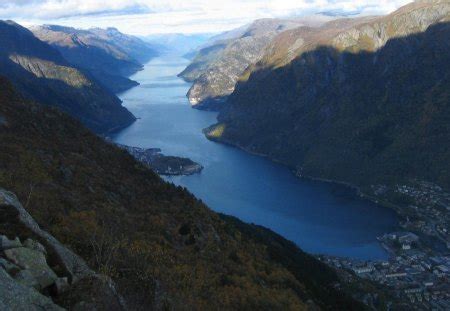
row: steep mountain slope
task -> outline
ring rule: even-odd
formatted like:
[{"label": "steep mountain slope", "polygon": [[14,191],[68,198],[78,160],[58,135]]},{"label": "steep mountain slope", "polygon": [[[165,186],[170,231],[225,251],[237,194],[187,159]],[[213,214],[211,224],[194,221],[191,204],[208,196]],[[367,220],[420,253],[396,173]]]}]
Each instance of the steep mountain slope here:
[{"label": "steep mountain slope", "polygon": [[205,131],[209,138],[239,146],[252,152],[259,153],[286,164],[296,170],[297,174],[347,182],[364,187],[373,184],[392,184],[413,179],[432,181],[448,188],[450,184],[449,166],[450,160],[450,24],[450,2],[435,1],[417,1],[387,16],[374,19],[338,32],[317,33],[298,44],[293,58],[289,49],[278,44],[289,38],[289,33],[280,35],[276,40],[275,46],[262,61],[245,73],[228,102],[227,108],[220,113],[218,124]]},{"label": "steep mountain slope", "polygon": [[304,25],[319,25],[326,17],[318,16],[314,18],[285,20],[279,19],[264,19],[258,20],[249,25],[213,38],[210,43],[200,50],[192,62],[179,76],[186,80],[194,82],[188,93],[188,97],[190,102],[193,107],[201,109],[219,109],[227,96],[233,92],[235,84],[242,73],[249,65],[259,60],[263,56],[264,49],[267,45],[277,34],[286,30]]},{"label": "steep mountain slope", "polygon": [[138,38],[120,33],[117,29],[113,28],[102,29],[98,28],[86,30],[81,30],[69,27],[49,25],[31,27],[30,30],[41,40],[51,45],[61,52],[64,58],[73,64],[88,71],[107,88],[116,93],[124,91],[138,84],[126,77],[142,69],[142,63],[146,62],[156,55],[156,51],[148,44]]},{"label": "steep mountain slope", "polygon": [[15,192],[28,211],[43,228],[84,258],[93,269],[112,277],[131,310],[149,309],[198,310],[253,310],[257,309],[274,310],[290,309],[302,310],[319,306],[325,309],[350,310],[361,309],[360,305],[335,290],[337,279],[334,272],[284,239],[267,230],[260,228],[256,231],[250,226],[217,215],[183,189],[164,182],[154,173],[132,158],[126,151],[104,141],[58,110],[25,102],[17,96],[8,81],[0,80],[0,185]]},{"label": "steep mountain slope", "polygon": [[8,77],[24,97],[46,104],[57,107],[67,112],[81,121],[88,127],[97,132],[104,132],[126,126],[135,121],[134,116],[121,105],[121,101],[115,96],[100,85],[86,74],[74,67],[63,58],[58,51],[35,37],[30,31],[11,21],[0,21],[0,75]]}]

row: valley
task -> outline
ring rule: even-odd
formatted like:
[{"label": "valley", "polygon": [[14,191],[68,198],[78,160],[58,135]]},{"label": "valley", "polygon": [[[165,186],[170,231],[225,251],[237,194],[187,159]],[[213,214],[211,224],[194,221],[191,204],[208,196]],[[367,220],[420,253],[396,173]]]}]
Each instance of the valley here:
[{"label": "valley", "polygon": [[245,221],[262,225],[271,229],[292,241],[310,253],[337,255],[362,259],[387,259],[387,254],[375,238],[380,235],[397,229],[398,219],[394,212],[357,197],[356,193],[341,186],[297,179],[288,168],[257,156],[250,155],[240,150],[209,141],[202,135],[202,129],[215,121],[216,113],[191,109],[185,95],[190,85],[175,76],[186,65],[188,61],[178,56],[167,55],[155,59],[146,64],[144,70],[131,77],[141,85],[121,95],[125,107],[139,118],[134,124],[112,137],[114,141],[121,144],[146,148],[160,148],[164,154],[188,157],[205,167],[200,174],[189,176],[165,177],[166,180],[185,187],[216,211],[235,216]]},{"label": "valley", "polygon": [[350,310],[450,310],[450,2],[446,0],[386,1],[273,1],[183,2],[122,1],[114,2],[74,0],[7,1],[0,6],[0,310],[118,310]]}]

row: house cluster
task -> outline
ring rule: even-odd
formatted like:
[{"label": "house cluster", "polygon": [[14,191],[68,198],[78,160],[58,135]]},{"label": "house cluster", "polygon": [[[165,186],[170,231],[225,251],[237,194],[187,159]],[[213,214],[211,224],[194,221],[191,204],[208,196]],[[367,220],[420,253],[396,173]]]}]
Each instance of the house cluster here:
[{"label": "house cluster", "polygon": [[374,262],[324,256],[319,257],[324,262],[340,271],[343,283],[358,280],[366,280],[382,288],[388,290],[392,305],[396,303],[407,304],[412,310],[450,310],[450,193],[435,184],[428,182],[413,180],[407,185],[397,185],[392,188],[385,185],[372,185],[373,194],[380,200],[394,198],[401,199],[405,203],[398,207],[393,206],[404,219],[399,225],[406,231],[385,234],[377,239],[389,254],[389,260]]},{"label": "house cluster", "polygon": [[393,233],[389,233],[382,236],[377,239],[382,243],[383,247],[391,253],[395,253],[398,248],[402,250],[410,250],[413,248],[417,248],[419,242],[419,238],[416,234],[409,232],[397,232]]},{"label": "house cluster", "polygon": [[344,272],[349,275],[346,279],[358,278],[368,280],[388,290],[395,301],[406,304],[419,310],[450,310],[450,254],[433,255],[421,249],[419,237],[411,232],[396,232],[387,234],[379,238],[381,242],[389,252],[391,259],[383,261],[366,261],[344,258],[325,256],[318,257],[323,261],[334,268]]},{"label": "house cluster", "polygon": [[416,182],[411,185],[397,185],[394,191],[408,197],[412,200],[413,204],[402,208],[399,212],[407,219],[400,224],[404,229],[419,232],[436,238],[446,244],[448,249],[450,249],[450,193],[446,192],[440,187],[432,183],[426,182]]}]

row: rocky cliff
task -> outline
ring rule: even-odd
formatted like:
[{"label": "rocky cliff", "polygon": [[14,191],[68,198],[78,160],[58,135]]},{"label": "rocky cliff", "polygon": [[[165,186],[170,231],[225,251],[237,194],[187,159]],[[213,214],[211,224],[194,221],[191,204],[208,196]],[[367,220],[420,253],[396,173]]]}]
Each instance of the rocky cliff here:
[{"label": "rocky cliff", "polygon": [[[25,215],[14,213],[1,214],[0,235],[6,235],[11,244],[17,236],[23,246],[28,238],[41,244],[49,256],[45,257],[48,268],[44,264],[44,250],[39,245],[35,254],[51,280],[67,277],[70,285],[79,270],[87,271],[87,266],[111,278],[131,310],[144,310],[191,309],[200,310],[223,309],[227,310],[246,309],[286,309],[305,310],[320,307],[325,309],[358,310],[363,308],[336,287],[344,288],[333,271],[289,242],[268,230],[247,225],[216,214],[184,189],[167,183],[125,151],[101,139],[86,129],[78,122],[58,110],[24,101],[4,79],[0,79],[0,185],[15,192],[25,208],[42,229],[81,257],[86,264],[71,265],[73,252],[64,252],[57,256],[50,255],[59,249],[58,244],[46,234],[40,231],[30,233],[14,226],[16,218],[30,219]],[[78,293],[74,296],[55,296],[53,302],[63,307],[85,302],[79,309],[83,310],[93,299],[81,295],[90,293],[99,286],[92,282],[79,281],[69,293]],[[3,268],[0,272],[0,277],[10,283],[17,282],[12,274],[4,275]],[[8,206],[19,207],[13,195],[6,194]],[[40,305],[49,303],[45,290],[39,292]],[[97,310],[111,310],[100,306]]]},{"label": "rocky cliff", "polygon": [[55,49],[35,37],[30,31],[11,21],[0,21],[0,74],[9,78],[24,97],[59,108],[77,118],[94,131],[101,133],[127,126],[135,120],[134,116],[121,105],[121,101],[88,74],[83,72],[71,64]]},{"label": "rocky cliff", "polygon": [[310,31],[296,30],[281,34],[264,57],[244,74],[228,102],[227,108],[220,113],[218,124],[205,131],[209,138],[241,147],[249,151],[265,155],[290,166],[300,175],[343,181],[363,186],[374,184],[391,184],[411,179],[429,180],[446,187],[450,186],[448,166],[450,159],[449,146],[450,90],[450,2],[433,0],[414,2],[389,15],[345,24],[344,28]]},{"label": "rocky cliff", "polygon": [[89,268],[84,260],[63,245],[49,233],[41,229],[32,217],[23,207],[14,194],[0,188],[0,310],[63,310],[67,309],[76,310],[126,310],[125,300],[116,293],[115,285],[110,278],[96,273]]},{"label": "rocky cliff", "polygon": [[30,27],[30,29],[36,37],[57,49],[63,56],[68,61],[72,64],[89,72],[108,89],[115,93],[119,93],[137,85],[137,82],[130,80],[128,76],[142,69],[144,63],[148,61],[157,54],[151,45],[135,37],[123,34],[114,28],[101,29],[97,28],[87,30],[83,30],[67,27],[52,25]]},{"label": "rocky cliff", "polygon": [[265,48],[276,35],[281,32],[304,25],[320,25],[326,17],[317,16],[316,18],[284,20],[280,19],[264,19],[258,20],[249,25],[229,32],[211,39],[209,43],[199,51],[194,59],[191,63],[179,76],[193,83],[187,95],[192,106],[196,108],[218,110],[226,99],[233,91],[236,83],[239,77],[249,65],[254,63],[260,59],[263,55]]}]

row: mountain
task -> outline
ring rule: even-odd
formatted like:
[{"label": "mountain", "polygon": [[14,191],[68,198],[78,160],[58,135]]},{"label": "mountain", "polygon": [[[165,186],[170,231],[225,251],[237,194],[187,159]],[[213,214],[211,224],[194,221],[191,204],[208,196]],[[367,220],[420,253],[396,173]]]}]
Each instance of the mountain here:
[{"label": "mountain", "polygon": [[[215,310],[277,310],[282,309],[305,310],[315,308],[345,310],[360,310],[364,308],[337,288],[345,288],[345,283],[340,283],[336,273],[313,257],[301,251],[292,243],[264,228],[244,224],[235,219],[216,214],[184,189],[165,182],[159,176],[137,161],[127,152],[95,135],[69,116],[57,109],[24,101],[14,90],[9,82],[0,77],[0,185],[16,194],[23,206],[40,227],[83,259],[90,268],[112,278],[127,307],[131,310]],[[16,235],[23,241],[29,232],[12,228],[9,232],[0,225],[0,233],[12,240]],[[56,296],[54,301],[69,307],[76,296]],[[0,223],[14,224],[15,213],[0,213]],[[49,264],[56,272],[64,266],[49,260]],[[80,286],[79,291],[89,291],[91,287]]]},{"label": "mountain", "polygon": [[226,99],[228,95],[232,93],[235,85],[239,77],[248,66],[261,58],[264,50],[267,45],[278,33],[304,25],[320,25],[323,21],[331,19],[330,17],[317,16],[299,19],[260,19],[250,24],[214,37],[209,40],[197,54],[191,63],[179,76],[186,80],[193,83],[187,95],[192,106],[196,108],[218,110]]},{"label": "mountain", "polygon": [[173,53],[179,55],[184,55],[188,58],[192,58],[195,55],[197,47],[202,45],[207,42],[212,35],[207,33],[193,34],[172,33],[155,34],[149,35],[144,38],[145,41],[150,43],[153,45],[158,47],[158,51],[161,51],[161,53]]},{"label": "mountain", "polygon": [[115,93],[122,92],[139,84],[127,77],[142,69],[144,63],[148,61],[157,54],[153,46],[136,37],[123,34],[114,28],[109,28],[105,29],[95,28],[87,30],[83,30],[67,27],[52,25],[30,27],[30,29],[36,37],[57,49],[63,56],[68,61],[72,64],[89,72],[108,89]]},{"label": "mountain", "polygon": [[38,39],[27,29],[11,21],[0,21],[0,75],[7,77],[24,97],[62,109],[81,121],[92,130],[101,133],[120,128],[129,125],[136,119],[129,111],[122,106],[120,100],[89,76],[72,65],[55,49]]},{"label": "mountain", "polygon": [[211,139],[237,146],[286,164],[299,175],[345,182],[359,186],[367,193],[372,194],[372,185],[393,185],[413,180],[432,181],[446,188],[450,188],[450,127],[450,5],[448,1],[431,0],[414,2],[401,8],[390,15],[347,23],[346,27],[334,29],[327,27],[313,31],[300,28],[280,34],[258,63],[250,67],[241,77],[236,89],[219,115],[217,124],[205,130],[206,135]]}]

